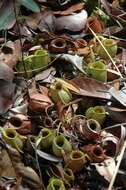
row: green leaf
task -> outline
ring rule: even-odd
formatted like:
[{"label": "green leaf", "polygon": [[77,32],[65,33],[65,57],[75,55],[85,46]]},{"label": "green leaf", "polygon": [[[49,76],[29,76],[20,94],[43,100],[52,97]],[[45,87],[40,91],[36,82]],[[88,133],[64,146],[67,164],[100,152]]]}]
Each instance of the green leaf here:
[{"label": "green leaf", "polygon": [[34,12],[40,12],[40,9],[36,2],[33,0],[17,0],[17,2],[24,6],[28,9],[29,9]]},{"label": "green leaf", "polygon": [[7,2],[6,0],[5,0],[2,5],[0,9],[0,30],[5,29],[7,29],[12,28],[10,27],[14,24],[15,20],[15,14],[14,14],[12,1]]}]

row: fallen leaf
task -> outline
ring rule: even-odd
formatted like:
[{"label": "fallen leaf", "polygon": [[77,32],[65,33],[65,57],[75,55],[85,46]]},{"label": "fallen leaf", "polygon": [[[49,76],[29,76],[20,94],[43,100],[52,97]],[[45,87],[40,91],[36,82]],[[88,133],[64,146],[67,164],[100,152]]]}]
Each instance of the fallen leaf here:
[{"label": "fallen leaf", "polygon": [[79,93],[80,91],[78,87],[76,86],[78,85],[74,85],[69,82],[69,81],[61,79],[62,78],[56,78],[56,81],[61,83],[62,85],[63,83],[63,86],[72,91],[75,93]]},{"label": "fallen leaf", "polygon": [[54,67],[50,67],[50,68],[43,71],[38,74],[36,74],[35,79],[35,81],[40,81],[48,83],[52,83],[55,79],[54,77],[56,73],[56,71]]},{"label": "fallen leaf", "polygon": [[74,12],[82,10],[84,6],[84,3],[79,3],[74,5],[73,5],[64,11],[57,11],[53,13],[56,15],[60,15],[64,16],[72,14]]},{"label": "fallen leaf", "polygon": [[34,30],[38,29],[37,28],[42,32],[46,30],[50,32],[53,32],[55,29],[55,18],[52,11],[47,9],[45,9],[40,13],[34,13],[27,17],[26,21],[26,25],[33,29]]},{"label": "fallen leaf", "polygon": [[[4,0],[1,7],[0,8],[0,30],[5,29],[3,30],[8,29],[9,29],[13,27],[16,21],[15,16],[15,14],[13,10],[14,6],[13,4],[13,0],[9,0],[8,2],[8,0]],[[16,10],[19,12],[19,9]]]},{"label": "fallen leaf", "polygon": [[34,12],[40,12],[40,10],[38,4],[33,0],[20,0],[22,1],[18,0],[17,1],[18,3],[24,6]]},{"label": "fallen leaf", "polygon": [[116,166],[115,161],[113,158],[110,158],[108,159],[103,162],[99,164],[95,163],[97,164],[94,164],[96,168],[96,169],[99,173],[102,177],[103,175],[105,179],[110,182],[112,178],[115,171]]},{"label": "fallen leaf", "polygon": [[124,106],[126,107],[126,91],[122,89],[121,90],[117,90],[113,87],[109,89],[109,92],[111,95],[113,97],[120,103]]},{"label": "fallen leaf", "polygon": [[[1,62],[4,63],[10,67],[10,68],[14,68],[15,67],[17,62],[19,59],[21,55],[21,47],[20,40],[16,40],[15,42],[8,41],[6,44],[6,46],[3,46],[1,50],[0,57],[0,64]],[[6,49],[10,49],[9,53],[8,51],[7,53]]]},{"label": "fallen leaf", "polygon": [[74,14],[65,16],[56,17],[55,22],[56,20],[56,31],[68,30],[74,32],[82,31],[85,28],[87,20],[88,14],[87,16],[87,11],[83,9],[84,10],[81,10],[78,14],[78,12]]},{"label": "fallen leaf", "polygon": [[29,187],[32,189],[43,190],[42,186],[42,182],[41,182],[39,177],[33,169],[29,167],[24,166],[23,162],[21,161],[21,157],[18,151],[17,150],[10,147],[8,147],[8,151],[9,157],[10,157],[14,168],[16,173],[17,177],[22,177],[22,181]]},{"label": "fallen leaf", "polygon": [[1,79],[4,80],[12,82],[11,81],[13,80],[14,74],[13,70],[7,65],[0,60],[0,81]]},{"label": "fallen leaf", "polygon": [[42,16],[40,21],[38,25],[38,29],[42,32],[46,30],[46,31],[53,32],[55,31],[55,18],[52,11],[50,10],[46,10],[46,9],[42,12]]},{"label": "fallen leaf", "polygon": [[26,24],[31,28],[35,30],[36,30],[40,21],[42,17],[41,13],[34,13],[32,14],[26,18]]},{"label": "fallen leaf", "polygon": [[4,113],[11,107],[13,99],[14,94],[15,86],[12,82],[8,82],[3,80],[0,80],[0,114],[3,114]]},{"label": "fallen leaf", "polygon": [[84,74],[86,74],[83,68],[83,57],[81,57],[77,55],[63,54],[64,55],[60,55],[56,56],[59,57],[59,61],[61,59],[62,61],[62,59],[69,62],[70,63],[74,66],[80,71]]},{"label": "fallen leaf", "polygon": [[81,78],[76,78],[72,80],[71,79],[71,84],[75,85],[79,88],[80,92],[79,95],[90,97],[105,99],[108,99],[109,100],[111,96],[110,97],[109,93],[105,93],[109,90],[109,87],[101,82],[95,80],[90,78],[84,77],[79,77]]},{"label": "fallen leaf", "polygon": [[107,106],[106,108],[106,112],[107,110],[109,112],[110,116],[112,119],[114,121],[118,123],[125,123],[126,121],[126,109],[124,108],[117,107],[111,106]]},{"label": "fallen leaf", "polygon": [[4,176],[12,178],[10,177],[16,177],[16,173],[15,172],[11,161],[6,150],[3,149],[0,153],[0,175],[1,177]]},{"label": "fallen leaf", "polygon": [[37,153],[40,158],[53,162],[61,162],[62,160],[62,159],[50,154],[44,152],[39,150],[36,150]]},{"label": "fallen leaf", "polygon": [[118,72],[112,69],[107,69],[107,79],[108,81],[112,81],[117,79],[121,77],[120,76]]}]

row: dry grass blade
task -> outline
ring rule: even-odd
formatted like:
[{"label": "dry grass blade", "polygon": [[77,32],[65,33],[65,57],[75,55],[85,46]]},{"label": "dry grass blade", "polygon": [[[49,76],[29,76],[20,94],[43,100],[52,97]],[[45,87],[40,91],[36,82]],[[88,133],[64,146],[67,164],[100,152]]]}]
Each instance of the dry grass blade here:
[{"label": "dry grass blade", "polygon": [[101,45],[105,52],[108,56],[112,63],[115,67],[117,71],[121,78],[123,78],[123,77],[115,62],[112,58],[111,55],[110,55],[101,41],[94,31],[88,26],[89,29],[97,40],[98,40],[99,44]]},{"label": "dry grass blade", "polygon": [[122,148],[118,161],[114,174],[108,188],[108,190],[112,190],[112,188],[114,184],[116,178],[117,172],[118,174],[119,167],[121,163],[124,153],[124,152],[126,148],[126,142],[125,140],[124,145]]}]

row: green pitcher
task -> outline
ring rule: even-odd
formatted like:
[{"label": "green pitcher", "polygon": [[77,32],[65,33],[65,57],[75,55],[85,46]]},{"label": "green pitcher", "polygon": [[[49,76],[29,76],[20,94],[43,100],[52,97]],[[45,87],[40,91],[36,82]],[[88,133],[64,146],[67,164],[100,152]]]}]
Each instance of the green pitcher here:
[{"label": "green pitcher", "polygon": [[[117,52],[118,47],[117,46],[117,42],[116,41],[112,39],[108,39],[104,38],[102,41],[102,43],[105,48],[108,52],[109,54],[112,58],[115,57],[115,56]],[[101,57],[105,59],[109,59],[108,55],[107,54],[101,45],[99,44],[96,49],[97,49],[96,53]]]},{"label": "green pitcher", "polygon": [[55,103],[59,101],[60,101],[64,104],[66,104],[70,102],[72,98],[72,96],[69,90],[64,86],[62,82],[57,82],[57,81],[53,83],[50,87],[50,93],[52,98]]},{"label": "green pitcher", "polygon": [[[31,55],[24,57],[25,67],[28,73],[28,75],[29,77],[32,71],[35,72],[39,71],[45,67],[48,66],[49,61],[50,63],[50,58],[48,52],[46,50],[40,49],[41,50],[36,50],[36,52],[32,55]],[[24,68],[23,63],[20,62],[17,66],[17,69],[19,73],[22,72],[24,72]]]},{"label": "green pitcher", "polygon": [[61,179],[53,178],[52,178],[49,183],[47,187],[47,190],[65,190],[66,189],[62,180]]},{"label": "green pitcher", "polygon": [[75,181],[73,180],[75,179],[73,171],[69,168],[64,168],[63,174],[64,172],[64,178],[69,182]]},{"label": "green pitcher", "polygon": [[10,145],[14,148],[18,150],[20,152],[22,152],[23,144],[23,142],[20,136],[16,131],[16,130],[12,128],[8,128],[2,131],[2,136],[6,143]]},{"label": "green pitcher", "polygon": [[56,134],[55,133],[55,132],[49,129],[45,128],[41,130],[41,135],[40,139],[41,137],[40,144],[40,145],[42,149],[45,148],[45,149],[50,147],[52,145],[53,141],[53,139],[54,139]]},{"label": "green pitcher", "polygon": [[64,152],[67,153],[72,151],[72,147],[70,142],[62,135],[58,135],[60,136],[56,136],[53,141],[52,149],[54,154],[59,157],[62,157]]},{"label": "green pitcher", "polygon": [[78,150],[73,150],[68,157],[69,158],[65,161],[67,161],[66,165],[74,172],[79,172],[83,167],[87,160],[86,159],[87,155],[85,155],[82,151]]},{"label": "green pitcher", "polygon": [[103,106],[94,106],[96,107],[91,107],[87,109],[86,114],[86,116],[89,120],[90,118],[95,120],[99,122],[101,124],[103,124],[104,120],[105,122],[106,114],[108,114],[108,112],[106,112]]},{"label": "green pitcher", "polygon": [[104,63],[100,61],[98,61],[88,64],[87,69],[88,74],[90,74],[92,78],[93,78],[99,81],[103,82],[107,82],[107,67]]}]

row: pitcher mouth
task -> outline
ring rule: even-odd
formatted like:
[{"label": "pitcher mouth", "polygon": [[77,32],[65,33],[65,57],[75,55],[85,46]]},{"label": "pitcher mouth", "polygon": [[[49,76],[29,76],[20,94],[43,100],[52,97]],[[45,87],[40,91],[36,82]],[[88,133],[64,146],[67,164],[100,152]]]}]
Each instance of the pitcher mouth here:
[{"label": "pitcher mouth", "polygon": [[101,148],[99,147],[95,147],[93,150],[93,154],[98,157],[100,157],[101,156],[103,152]]},{"label": "pitcher mouth", "polygon": [[99,61],[98,61],[94,63],[93,63],[91,67],[93,69],[101,70],[105,70],[106,69],[105,64]]},{"label": "pitcher mouth", "polygon": [[97,128],[95,124],[93,122],[92,124],[91,122],[90,127],[93,131],[96,131]]},{"label": "pitcher mouth", "polygon": [[75,151],[77,152],[73,152],[71,156],[72,159],[76,159],[75,160],[83,157],[83,153],[79,151]]},{"label": "pitcher mouth", "polygon": [[9,120],[9,121],[12,125],[16,127],[20,127],[22,124],[22,120],[20,118],[16,117],[11,117]]},{"label": "pitcher mouth", "polygon": [[65,173],[69,176],[71,176],[71,170],[67,169],[66,168]]},{"label": "pitcher mouth", "polygon": [[115,41],[112,40],[112,39],[108,39],[104,41],[104,45],[108,46],[112,46],[116,45]]},{"label": "pitcher mouth", "polygon": [[94,110],[96,111],[95,112],[99,113],[103,113],[103,110],[98,108]]},{"label": "pitcher mouth", "polygon": [[60,136],[58,138],[57,136],[56,142],[57,146],[62,147],[64,144],[64,138]]},{"label": "pitcher mouth", "polygon": [[43,138],[44,137],[48,136],[49,132],[47,131],[43,131],[42,134]]},{"label": "pitcher mouth", "polygon": [[55,180],[55,178],[52,182],[52,185],[55,190],[60,190],[62,185],[62,184],[59,180]]},{"label": "pitcher mouth", "polygon": [[99,123],[95,120],[94,119],[91,119],[87,120],[87,125],[88,127],[92,132],[97,134],[98,133],[99,133],[101,128]]},{"label": "pitcher mouth", "polygon": [[56,90],[61,90],[63,86],[61,82],[56,82],[55,87]]},{"label": "pitcher mouth", "polygon": [[7,130],[6,128],[5,135],[6,137],[12,139],[14,139],[15,138],[17,134],[15,133],[17,132],[9,128]]},{"label": "pitcher mouth", "polygon": [[41,132],[42,136],[43,139],[49,136],[51,133],[48,129],[44,129],[41,131],[42,133]]}]

